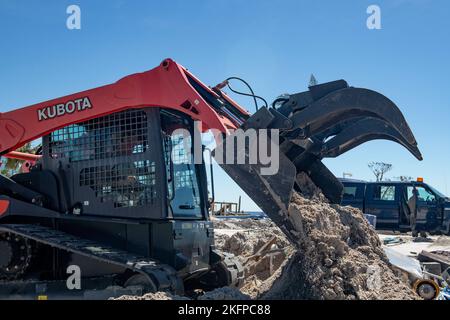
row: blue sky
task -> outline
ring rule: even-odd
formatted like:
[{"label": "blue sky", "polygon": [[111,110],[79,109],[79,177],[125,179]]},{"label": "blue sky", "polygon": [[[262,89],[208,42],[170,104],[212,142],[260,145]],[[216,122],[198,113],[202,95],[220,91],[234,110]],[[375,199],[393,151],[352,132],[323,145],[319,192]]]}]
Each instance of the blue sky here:
[{"label": "blue sky", "polygon": [[[370,88],[385,94],[400,107],[415,134],[425,161],[419,162],[400,146],[388,141],[374,141],[359,147],[338,158],[324,161],[338,177],[344,172],[351,172],[354,178],[374,179],[367,165],[368,161],[382,161],[394,164],[389,177],[402,175],[423,176],[425,180],[445,193],[450,194],[450,150],[448,146],[450,135],[450,79],[450,18],[450,2],[444,0],[338,1],[269,1],[261,0],[199,1],[128,1],[122,0],[96,1],[32,0],[28,1],[0,0],[0,108],[1,112],[113,82],[125,75],[150,69],[158,65],[165,57],[172,57],[188,68],[207,84],[214,85],[229,76],[238,75],[251,83],[256,93],[271,100],[281,93],[293,93],[305,90],[312,72],[320,83],[343,78],[353,86]],[[216,199],[234,201],[243,192],[231,186],[231,181],[224,173],[216,170]],[[82,14],[82,30],[68,30],[66,26],[66,7],[72,4],[80,5]],[[381,7],[382,30],[370,30],[366,29],[367,7],[375,3]],[[253,111],[252,100],[236,99],[246,108]],[[251,210],[256,206],[244,196],[244,208]]]}]

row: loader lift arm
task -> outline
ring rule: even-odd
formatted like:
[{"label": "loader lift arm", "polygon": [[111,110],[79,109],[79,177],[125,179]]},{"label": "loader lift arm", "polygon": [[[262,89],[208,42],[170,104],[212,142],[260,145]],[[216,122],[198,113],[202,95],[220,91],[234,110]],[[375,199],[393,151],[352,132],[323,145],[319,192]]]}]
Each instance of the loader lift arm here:
[{"label": "loader lift arm", "polygon": [[[215,128],[225,133],[229,128],[233,129],[239,127],[250,115],[225,95],[221,97],[198,80],[187,69],[170,59],[166,59],[157,67],[149,71],[135,74],[125,77],[115,83],[51,100],[8,112],[0,113],[0,155],[5,155],[17,149],[27,143],[65,126],[121,111],[127,109],[146,107],[158,107],[167,108],[183,112],[196,120],[202,121],[205,130]],[[202,90],[203,96],[198,92]]]}]

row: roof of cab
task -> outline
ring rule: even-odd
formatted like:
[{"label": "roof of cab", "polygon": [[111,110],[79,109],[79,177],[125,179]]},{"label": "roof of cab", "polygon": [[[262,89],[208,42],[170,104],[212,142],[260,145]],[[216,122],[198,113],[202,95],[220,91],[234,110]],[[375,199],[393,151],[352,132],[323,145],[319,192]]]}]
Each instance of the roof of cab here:
[{"label": "roof of cab", "polygon": [[339,178],[337,179],[341,182],[351,182],[364,183],[368,183],[367,181],[358,179],[344,178]]},{"label": "roof of cab", "polygon": [[377,182],[373,181],[367,181],[358,179],[342,178],[338,178],[339,181],[343,183],[355,183],[374,184],[408,184],[412,183],[421,184],[425,184],[424,182],[410,181],[381,181]]}]

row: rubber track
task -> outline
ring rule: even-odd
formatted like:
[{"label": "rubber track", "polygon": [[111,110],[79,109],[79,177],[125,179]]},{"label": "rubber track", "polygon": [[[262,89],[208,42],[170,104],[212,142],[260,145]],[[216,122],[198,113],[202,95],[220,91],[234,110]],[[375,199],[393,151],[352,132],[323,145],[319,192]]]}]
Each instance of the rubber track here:
[{"label": "rubber track", "polygon": [[74,253],[131,270],[147,276],[155,285],[158,291],[170,291],[177,294],[183,293],[183,285],[182,281],[177,275],[175,269],[168,265],[160,263],[156,260],[146,257],[132,254],[126,251],[107,246],[91,240],[77,237],[61,231],[38,225],[20,224],[4,224],[0,226],[0,232],[9,232],[50,246],[56,248]]}]

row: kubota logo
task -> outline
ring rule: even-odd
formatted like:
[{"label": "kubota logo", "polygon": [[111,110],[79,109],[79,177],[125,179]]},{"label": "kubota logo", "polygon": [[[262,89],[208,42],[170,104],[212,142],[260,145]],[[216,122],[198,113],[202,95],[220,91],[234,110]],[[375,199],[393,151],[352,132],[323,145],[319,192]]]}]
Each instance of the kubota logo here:
[{"label": "kubota logo", "polygon": [[50,119],[68,114],[72,114],[76,111],[82,111],[86,109],[91,109],[92,105],[88,97],[78,99],[69,101],[65,103],[58,104],[53,106],[46,107],[38,110],[38,117],[39,121]]}]

